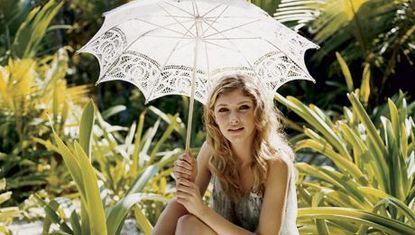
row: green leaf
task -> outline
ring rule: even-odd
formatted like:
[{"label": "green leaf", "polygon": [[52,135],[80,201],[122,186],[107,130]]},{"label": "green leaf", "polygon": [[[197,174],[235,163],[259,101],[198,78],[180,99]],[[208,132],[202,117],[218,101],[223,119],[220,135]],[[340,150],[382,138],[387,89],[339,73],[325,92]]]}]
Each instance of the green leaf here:
[{"label": "green leaf", "polygon": [[44,36],[49,25],[52,20],[58,12],[63,5],[65,1],[61,1],[49,0],[42,8],[38,7],[32,10],[29,14],[26,19],[21,25],[18,30],[14,41],[12,47],[12,54],[20,58],[34,57],[38,46]]},{"label": "green leaf", "polygon": [[290,96],[286,99],[280,95],[278,93],[275,97],[278,101],[293,111],[298,115],[308,122],[314,129],[320,132],[330,144],[338,150],[341,155],[350,159],[352,159],[348,152],[343,142],[340,138],[334,131],[331,126],[322,119],[317,113],[313,111],[302,103],[296,98]]},{"label": "green leaf", "polygon": [[346,62],[343,57],[342,57],[340,53],[336,52],[336,56],[337,60],[339,63],[342,71],[345,78],[345,79],[347,86],[349,92],[352,92],[354,89],[353,79],[352,78],[351,73],[348,67]]},{"label": "green leaf", "polygon": [[71,150],[67,147],[56,133],[54,133],[54,137],[57,144],[57,148],[60,155],[62,156],[66,166],[68,169],[72,177],[75,182],[79,192],[81,196],[81,200],[85,200],[85,187],[82,176],[82,168],[80,163],[79,163],[77,158]]},{"label": "green leaf", "polygon": [[[49,220],[54,223],[59,225],[61,230],[66,233],[73,234],[73,232],[69,226],[63,221],[62,221],[60,217],[56,212],[56,210],[58,206],[57,202],[55,200],[51,200],[49,204],[44,201],[39,195],[35,194],[34,193],[34,197],[44,209],[46,214],[46,216],[45,221]],[[42,234],[48,233],[48,231],[43,231]]]},{"label": "green leaf", "polygon": [[343,157],[339,154],[335,152],[327,146],[320,143],[314,140],[309,139],[307,140],[303,140],[298,142],[296,145],[295,151],[306,148],[309,148],[319,152],[326,156],[333,161],[340,170],[346,174],[350,173],[353,177],[359,180],[360,182],[365,183],[367,182],[366,178],[364,175],[356,165],[351,161]]},{"label": "green leaf", "polygon": [[174,127],[175,132],[179,134],[183,139],[185,139],[186,131],[185,125],[184,124],[178,116],[179,115],[175,115],[173,120],[173,116],[171,114],[167,114],[165,113],[153,106],[150,106],[149,109],[151,111],[157,115],[164,121],[169,124],[171,124],[172,121],[176,122],[176,125]]},{"label": "green leaf", "polygon": [[359,187],[359,190],[361,190],[361,192],[366,194],[370,194],[378,198],[378,199],[382,199],[387,201],[394,205],[398,209],[409,219],[411,224],[415,225],[415,214],[411,208],[410,208],[403,202],[397,198],[390,195],[380,190],[374,188],[368,187]]},{"label": "green leaf", "polygon": [[159,151],[159,149],[161,146],[171,135],[176,126],[176,119],[178,115],[178,114],[171,118],[171,121],[168,127],[161,137],[157,142],[153,148],[153,150],[151,151],[149,160],[147,161],[147,165],[152,164],[154,160],[156,155]]},{"label": "green leaf", "polygon": [[135,136],[134,144],[134,148],[132,156],[132,164],[130,174],[130,176],[134,178],[138,176],[139,158],[140,149],[141,143],[141,137],[143,132],[144,126],[144,122],[146,111],[143,111],[140,115],[139,119],[138,126]]},{"label": "green leaf", "polygon": [[107,227],[103,224],[105,224],[105,214],[102,201],[101,202],[100,194],[98,186],[98,181],[94,169],[85,153],[80,145],[75,141],[75,151],[80,163],[82,167],[82,177],[84,184],[89,186],[85,188],[86,202],[85,206],[88,212],[89,219],[90,223],[91,234],[107,234]]},{"label": "green leaf", "polygon": [[275,9],[276,10],[278,6],[281,1],[282,0],[250,0],[250,2],[256,5],[265,11],[271,16],[275,13]]},{"label": "green leaf", "polygon": [[374,228],[392,235],[408,235],[415,234],[415,228],[407,225],[399,221],[384,217],[380,216],[376,214],[355,209],[347,208],[325,207],[320,208],[299,208],[298,213],[298,219],[301,223],[305,219],[316,219],[339,220],[345,221],[362,225],[367,225]]},{"label": "green leaf", "polygon": [[75,235],[80,234],[82,234],[81,229],[80,219],[76,211],[74,210],[73,210],[70,216],[70,222]]},{"label": "green leaf", "polygon": [[360,89],[360,98],[363,102],[365,106],[367,106],[370,94],[370,80],[371,76],[370,65],[371,64],[367,63],[364,68],[362,81]]},{"label": "green leaf", "polygon": [[136,219],[138,225],[145,235],[150,235],[153,229],[153,227],[152,225],[140,208],[137,206],[135,207],[134,208],[134,215]]},{"label": "green leaf", "polygon": [[373,148],[375,150],[372,154],[376,157],[376,161],[379,165],[383,177],[379,180],[385,188],[390,177],[390,172],[388,167],[384,158],[387,154],[387,151],[381,138],[375,126],[366,112],[363,106],[359,101],[355,93],[351,93],[347,95],[352,104],[354,112],[355,112],[365,127],[369,138],[369,149]]},{"label": "green leaf", "polygon": [[103,112],[102,113],[102,117],[105,119],[107,119],[114,115],[126,110],[127,109],[126,106],[122,105],[117,105],[115,106],[114,106],[108,109]]},{"label": "green leaf", "polygon": [[90,158],[91,160],[91,147],[92,130],[94,123],[94,119],[95,107],[92,100],[90,100],[90,101],[86,106],[83,111],[79,128],[79,143],[84,151],[87,155],[89,160]]},{"label": "green leaf", "polygon": [[138,193],[128,194],[125,198],[123,198],[119,201],[117,203],[110,211],[108,215],[106,220],[107,222],[108,231],[108,235],[117,235],[121,229],[124,223],[124,221],[130,209],[137,203],[142,199],[142,194]]},{"label": "green leaf", "polygon": [[156,165],[151,165],[146,168],[145,169],[140,176],[136,179],[134,184],[133,185],[128,191],[126,195],[129,195],[135,193],[141,192],[145,186],[152,177],[158,173],[159,169],[160,168]]}]

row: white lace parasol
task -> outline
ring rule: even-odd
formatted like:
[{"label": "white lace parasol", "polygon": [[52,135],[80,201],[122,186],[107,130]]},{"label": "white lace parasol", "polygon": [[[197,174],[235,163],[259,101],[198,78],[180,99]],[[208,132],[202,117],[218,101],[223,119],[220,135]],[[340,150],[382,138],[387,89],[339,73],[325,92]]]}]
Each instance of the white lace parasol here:
[{"label": "white lace parasol", "polygon": [[[105,13],[105,22],[99,31],[79,52],[90,52],[97,57],[100,65],[100,76],[97,83],[113,80],[122,80],[130,82],[139,88],[145,96],[147,102],[165,95],[186,95],[191,97],[191,109],[193,105],[193,98],[205,104],[208,89],[217,78],[229,73],[238,73],[247,74],[257,78],[273,92],[285,82],[297,79],[314,80],[308,73],[304,60],[304,54],[307,49],[319,47],[278,22],[258,7],[243,0],[137,0]],[[188,117],[191,121],[191,111]]]}]

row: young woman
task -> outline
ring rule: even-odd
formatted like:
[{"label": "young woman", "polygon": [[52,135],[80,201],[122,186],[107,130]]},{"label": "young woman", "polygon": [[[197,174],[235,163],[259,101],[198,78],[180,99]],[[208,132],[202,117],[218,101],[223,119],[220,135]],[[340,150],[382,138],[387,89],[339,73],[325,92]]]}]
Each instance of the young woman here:
[{"label": "young woman", "polygon": [[[207,132],[207,140],[203,145],[196,160],[188,154],[184,154],[175,162],[174,173],[176,177],[176,183],[177,193],[176,198],[170,201],[158,220],[153,233],[162,235],[169,234],[280,234],[286,235],[299,234],[296,226],[297,204],[295,186],[295,170],[292,159],[294,155],[292,150],[287,143],[279,126],[278,114],[274,108],[272,99],[269,99],[254,78],[240,75],[232,75],[222,78],[212,90],[205,108],[204,115]],[[202,198],[210,181],[213,185],[212,200],[211,208],[204,204]]]}]

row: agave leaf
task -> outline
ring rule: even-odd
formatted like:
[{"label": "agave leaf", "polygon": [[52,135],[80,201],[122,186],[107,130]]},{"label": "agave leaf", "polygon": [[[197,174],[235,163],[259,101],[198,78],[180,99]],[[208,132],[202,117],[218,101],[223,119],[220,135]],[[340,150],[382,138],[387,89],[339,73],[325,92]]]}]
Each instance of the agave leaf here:
[{"label": "agave leaf", "polygon": [[407,173],[404,169],[405,169],[405,162],[399,149],[399,145],[393,129],[392,124],[388,119],[382,117],[382,123],[384,126],[385,133],[385,137],[387,140],[388,155],[386,157],[389,167],[390,165],[391,177],[388,182],[390,185],[390,193],[398,198],[402,200],[405,197],[409,187]]},{"label": "agave leaf", "polygon": [[152,230],[153,230],[153,226],[152,225],[140,208],[137,206],[135,207],[134,208],[134,215],[136,219],[138,225],[141,229],[145,235],[150,235]]},{"label": "agave leaf", "polygon": [[79,162],[78,159],[71,150],[67,147],[56,133],[54,133],[54,137],[57,144],[57,147],[58,151],[63,158],[64,161],[73,179],[74,180],[79,191],[81,196],[81,200],[85,200],[85,186],[82,177],[82,166]]},{"label": "agave leaf", "polygon": [[158,173],[159,169],[159,167],[155,165],[151,165],[147,167],[146,167],[144,171],[138,176],[133,185],[128,191],[125,195],[129,195],[135,193],[141,192],[147,183],[152,177]]},{"label": "agave leaf", "polygon": [[317,219],[340,220],[347,221],[351,223],[361,224],[370,226],[393,235],[409,235],[415,233],[415,228],[405,224],[399,221],[388,218],[383,217],[372,213],[350,208],[322,207],[324,208],[300,208],[298,211],[298,215],[299,221],[306,218],[311,219]]},{"label": "agave leaf", "polygon": [[326,156],[334,162],[338,168],[346,174],[349,173],[358,180],[363,183],[367,182],[366,178],[357,166],[351,161],[347,159],[346,159],[339,154],[327,147],[314,140],[308,139],[310,140],[303,140],[298,142],[295,148],[295,151],[302,150],[300,149],[306,148],[310,148],[321,153]]},{"label": "agave leaf", "polygon": [[360,90],[360,98],[363,102],[365,106],[367,106],[370,94],[370,80],[371,76],[370,69],[370,65],[371,64],[367,63],[364,68],[361,85]]},{"label": "agave leaf", "polygon": [[64,3],[64,1],[59,1],[51,0],[46,3],[42,8],[38,7],[32,10],[27,17],[25,21],[21,25],[18,30],[14,41],[12,47],[12,54],[20,58],[25,58],[34,56],[36,52],[37,48],[47,29],[50,23]]},{"label": "agave leaf", "polygon": [[272,16],[275,12],[275,10],[281,1],[282,0],[250,0],[250,2],[256,5],[267,12],[268,14]]},{"label": "agave leaf", "polygon": [[121,112],[126,110],[127,109],[126,106],[122,105],[117,105],[115,106],[114,106],[108,109],[103,112],[102,113],[102,117],[105,119],[107,119],[114,115],[115,115]]},{"label": "agave leaf", "polygon": [[141,143],[141,137],[143,132],[144,126],[144,122],[146,111],[143,111],[140,115],[139,119],[138,126],[135,136],[134,147],[132,157],[132,164],[130,173],[133,178],[137,177],[138,173],[139,159],[139,155]]},{"label": "agave leaf", "polygon": [[[150,148],[154,138],[156,134],[160,124],[160,119],[158,119],[153,126],[154,127],[149,128],[145,134],[143,138],[144,142],[145,141],[143,146],[141,150],[142,155],[144,153],[148,154]],[[146,159],[147,161],[149,160],[147,159]]]},{"label": "agave leaf", "polygon": [[167,114],[165,113],[153,106],[151,106],[150,105],[149,110],[156,114],[164,121],[170,125],[173,120],[179,125],[175,126],[175,132],[179,134],[183,139],[185,139],[186,131],[185,126],[176,114],[175,119],[171,118],[174,117],[170,114]]},{"label": "agave leaf", "polygon": [[363,204],[359,202],[348,194],[338,190],[335,190],[331,188],[321,186],[317,184],[311,183],[304,183],[302,184],[306,186],[313,189],[313,191],[316,190],[324,193],[325,197],[324,199],[332,205],[335,205],[341,207],[350,207],[360,209],[369,209],[366,204]]},{"label": "agave leaf", "polygon": [[345,78],[347,86],[349,92],[351,92],[354,90],[354,86],[352,77],[349,69],[346,62],[343,57],[342,57],[340,53],[336,52],[336,57],[338,62],[339,62],[343,75]]},{"label": "agave leaf", "polygon": [[359,187],[359,190],[361,190],[361,192],[366,194],[370,194],[380,199],[386,200],[391,203],[395,205],[403,214],[407,216],[407,217],[411,222],[411,224],[415,224],[415,213],[403,202],[397,198],[392,196],[388,194],[383,191],[373,188],[369,187]]},{"label": "agave leaf", "polygon": [[80,220],[79,216],[75,210],[73,210],[70,216],[70,220],[71,226],[73,230],[73,234],[77,235],[78,234],[82,234],[81,231],[82,231],[81,228]]},{"label": "agave leaf", "polygon": [[[36,194],[34,194],[34,198],[38,201],[41,206],[43,206],[48,220],[59,225],[61,230],[67,233],[72,234],[73,234],[73,232],[69,226],[63,221],[62,221],[60,217],[56,212],[57,207],[58,205],[55,200],[51,200],[51,202],[49,204],[44,201],[41,197]],[[48,231],[43,231],[42,234],[48,233]]]},{"label": "agave leaf", "polygon": [[146,165],[152,164],[156,155],[159,151],[159,149],[161,146],[171,135],[176,126],[176,118],[178,115],[178,114],[173,117],[168,127],[161,137],[157,142],[153,148],[153,149],[151,152],[149,160],[148,160]]},{"label": "agave leaf", "polygon": [[86,106],[83,111],[79,128],[79,143],[86,154],[88,159],[91,159],[91,146],[92,130],[94,123],[94,119],[95,107],[92,100],[86,105]]},{"label": "agave leaf", "polygon": [[286,106],[295,112],[305,120],[323,135],[329,143],[335,147],[339,151],[341,155],[351,159],[351,157],[345,147],[342,140],[337,135],[333,130],[331,126],[330,126],[318,115],[309,108],[303,104],[297,99],[293,97],[287,97],[287,99],[278,94],[275,96],[278,101]]},{"label": "agave leaf", "polygon": [[330,231],[328,226],[326,220],[322,219],[318,219],[314,220],[316,221],[317,230],[319,235],[322,234],[322,235],[326,235],[330,234]]},{"label": "agave leaf", "polygon": [[393,103],[391,99],[388,99],[388,103],[390,114],[392,127],[394,134],[394,135],[398,140],[400,136],[401,135],[400,130],[400,122],[401,122],[396,105]]},{"label": "agave leaf", "polygon": [[128,213],[133,206],[137,203],[142,200],[142,195],[139,193],[132,193],[123,198],[119,201],[117,203],[110,211],[108,215],[106,220],[107,222],[108,231],[108,235],[115,235],[119,234],[124,223],[124,221]]},{"label": "agave leaf", "polygon": [[[319,143],[320,144],[325,146],[331,150],[333,150],[331,145],[322,137],[317,133],[312,130],[313,129],[308,128],[304,128],[304,130],[303,131],[306,136]],[[300,139],[299,139],[294,142],[297,143],[298,143],[302,140]]]},{"label": "agave leaf", "polygon": [[356,94],[352,93],[347,95],[352,104],[354,112],[355,111],[367,130],[368,138],[369,149],[374,151],[373,153],[376,159],[375,163],[379,164],[380,170],[383,174],[382,180],[379,179],[382,185],[386,185],[386,183],[390,177],[390,172],[385,160],[383,156],[386,156],[387,151],[379,134],[376,128],[356,96]]},{"label": "agave leaf", "polygon": [[358,200],[362,203],[364,203],[368,205],[371,205],[371,203],[365,195],[362,195],[358,189],[357,189],[360,185],[354,180],[347,175],[345,175],[337,171],[332,170],[327,168],[321,168],[321,169],[325,174],[334,179],[341,185],[342,185],[342,189],[346,192],[351,196]]},{"label": "agave leaf", "polygon": [[307,175],[316,177],[321,179],[339,188],[344,188],[343,185],[342,185],[333,178],[328,175],[324,172],[318,169],[322,169],[314,166],[312,166],[306,163],[296,163],[296,167],[299,171],[300,172]]},{"label": "agave leaf", "polygon": [[90,223],[91,234],[107,234],[107,228],[105,225],[105,215],[103,205],[101,200],[98,185],[98,181],[94,169],[91,164],[86,154],[79,143],[75,142],[75,151],[83,170],[82,179],[84,181],[84,185],[89,185],[85,189],[86,203],[88,204],[84,204],[88,212]]}]

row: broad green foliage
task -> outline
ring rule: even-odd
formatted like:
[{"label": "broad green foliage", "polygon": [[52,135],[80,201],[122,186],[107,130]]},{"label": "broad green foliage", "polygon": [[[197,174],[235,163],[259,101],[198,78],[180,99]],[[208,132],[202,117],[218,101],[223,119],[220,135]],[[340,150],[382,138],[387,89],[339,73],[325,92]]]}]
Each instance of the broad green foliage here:
[{"label": "broad green foliage", "polygon": [[[414,183],[415,179],[414,168],[415,125],[412,117],[408,116],[405,98],[401,98],[402,102],[395,104],[392,100],[388,101],[389,111],[388,116],[381,117],[381,123],[378,127],[373,123],[355,93],[348,94],[352,108],[346,108],[343,118],[334,122],[316,106],[306,106],[294,97],[283,98],[279,95],[278,100],[303,118],[311,126],[303,128],[306,137],[295,144],[295,151],[312,150],[330,159],[334,166],[315,166],[304,163],[297,163],[297,167],[302,177],[311,176],[314,180],[306,180],[298,186],[299,194],[300,215],[299,220],[306,230],[315,223],[319,234],[324,234],[323,230],[335,231],[339,229],[362,233],[372,229],[384,231],[393,234],[413,234],[415,230],[415,215],[414,210],[415,190]],[[345,219],[352,219],[355,224],[342,225]],[[323,209],[332,206],[339,207],[336,211]],[[306,207],[324,207],[320,210],[312,210]]]},{"label": "broad green foliage", "polygon": [[[363,64],[368,63],[379,70],[383,77],[378,84],[384,86],[386,81],[395,71],[398,64],[412,65],[415,52],[414,44],[415,40],[415,2],[410,0],[387,1],[367,0],[336,0],[318,1],[296,0],[284,0],[279,4],[275,15],[276,19],[297,29],[306,26],[312,34],[313,41],[323,47],[315,53],[314,59],[320,63],[336,51],[340,51],[349,63],[356,60]],[[333,66],[336,60],[331,60]]]},{"label": "broad green foliage", "polygon": [[[148,111],[142,112],[138,121],[138,125],[134,122],[129,129],[117,126],[112,126],[106,122],[98,113],[97,118],[97,124],[93,136],[93,158],[98,164],[101,174],[101,179],[107,189],[109,197],[108,203],[113,204],[117,198],[122,198],[127,194],[141,192],[160,195],[153,201],[144,201],[140,204],[141,208],[149,219],[151,223],[155,222],[161,212],[162,207],[167,198],[173,196],[167,190],[166,178],[172,173],[169,167],[176,156],[182,152],[182,146],[177,146],[173,143],[168,142],[173,134],[179,138],[184,131],[184,125],[177,115],[166,114],[162,112],[154,107],[150,106],[148,110],[156,114],[159,118],[154,124],[147,129],[143,129],[146,116],[149,116]],[[121,112],[121,107],[115,108],[104,112],[108,119],[109,114],[116,115],[116,108]],[[164,169],[167,165],[168,169]]]},{"label": "broad green foliage", "polygon": [[[18,217],[20,213],[18,207],[7,207],[3,208],[0,208],[0,234],[5,234],[7,235],[12,233],[5,227],[12,222],[13,218]],[[5,192],[0,194],[0,205],[6,201],[10,199],[12,192]],[[6,186],[6,181],[4,178],[0,180],[0,191],[4,190]]]},{"label": "broad green foliage", "polygon": [[35,1],[27,0],[16,0],[12,1],[8,0],[0,0],[0,65],[3,65],[7,60],[10,55],[10,50],[17,31],[20,26],[33,7]]},{"label": "broad green foliage", "polygon": [[37,50],[40,42],[44,36],[48,28],[50,23],[64,3],[64,1],[56,0],[50,0],[42,7],[37,7],[31,11],[25,20],[20,26],[12,45],[11,52],[12,55],[19,58],[26,58],[35,56]]},{"label": "broad green foliage", "polygon": [[[375,230],[383,234],[415,234],[415,126],[413,118],[413,104],[408,105],[405,96],[401,93],[393,99],[389,99],[386,105],[387,109],[380,105],[374,115],[369,115],[360,100],[367,102],[366,89],[363,85],[362,90],[358,90],[347,94],[352,107],[344,107],[344,113],[334,120],[323,111],[314,105],[307,106],[294,97],[285,98],[279,95],[275,98],[300,116],[308,125],[303,128],[303,137],[296,138],[295,151],[312,151],[329,159],[331,164],[324,166],[317,166],[306,163],[297,163],[297,168],[300,173],[300,184],[298,185],[299,213],[298,221],[302,232],[309,232],[321,234],[336,234],[351,233],[366,234]],[[347,78],[347,66],[342,63],[342,68]],[[349,83],[349,89],[353,88],[353,84]]]},{"label": "broad green foliage", "polygon": [[[118,132],[124,128],[112,126],[105,122],[99,114],[94,110],[94,106],[91,101],[85,108],[82,115],[80,126],[80,142],[75,141],[73,145],[64,143],[55,132],[54,136],[56,143],[52,148],[60,153],[78,189],[81,203],[81,213],[74,209],[68,214],[55,212],[64,209],[65,205],[53,200],[47,203],[37,196],[39,201],[44,207],[47,214],[45,221],[44,233],[47,234],[52,223],[58,224],[61,231],[70,234],[119,234],[126,218],[131,209],[134,213],[138,226],[147,234],[151,233],[152,226],[146,215],[146,206],[153,210],[148,203],[158,201],[165,202],[165,186],[157,194],[146,192],[146,188],[149,183],[150,190],[154,188],[154,182],[159,180],[160,174],[165,180],[166,174],[160,171],[171,164],[175,156],[182,151],[176,149],[171,151],[161,152],[162,144],[166,141],[177,126],[176,122],[177,117],[171,116],[171,122],[164,133],[157,142],[155,138],[160,121],[156,122],[155,126],[146,131],[143,136],[143,130],[144,112],[141,116],[138,129],[133,125],[123,144],[117,143],[120,137]],[[96,170],[90,159],[97,161],[100,171]],[[98,114],[97,123],[94,126],[94,114]],[[109,111],[105,114],[113,113]]]},{"label": "broad green foliage", "polygon": [[[56,185],[54,191],[62,191],[65,184],[61,181],[66,177],[53,177],[62,172],[58,170],[59,164],[52,158],[52,153],[36,143],[42,143],[43,139],[48,139],[52,132],[49,122],[50,117],[53,121],[55,130],[59,133],[66,134],[72,134],[73,130],[67,126],[77,124],[77,117],[80,112],[79,106],[87,101],[85,96],[88,91],[88,85],[68,87],[65,77],[68,65],[68,56],[65,49],[61,49],[54,56],[46,56],[39,60],[29,59],[10,59],[7,65],[0,68],[0,177],[6,178],[8,182],[7,187],[15,192],[12,197],[18,201],[30,195],[29,189],[36,190],[48,184],[47,187],[52,189]],[[23,191],[19,191],[23,187],[27,188]]]},{"label": "broad green foliage", "polygon": [[278,0],[250,0],[248,1],[256,5],[267,12],[268,14],[272,16],[275,12],[275,10],[280,3],[282,1]]},{"label": "broad green foliage", "polygon": [[[64,1],[58,0],[42,1],[36,0],[35,1],[29,0],[0,0],[0,64],[2,65],[7,62],[9,58],[34,58],[34,56],[38,54],[38,51],[46,47],[47,51],[57,43],[42,45],[41,44],[47,32],[49,32],[54,28],[49,26],[63,5]],[[42,7],[38,4],[43,2]],[[60,27],[55,27],[56,29]]]}]

